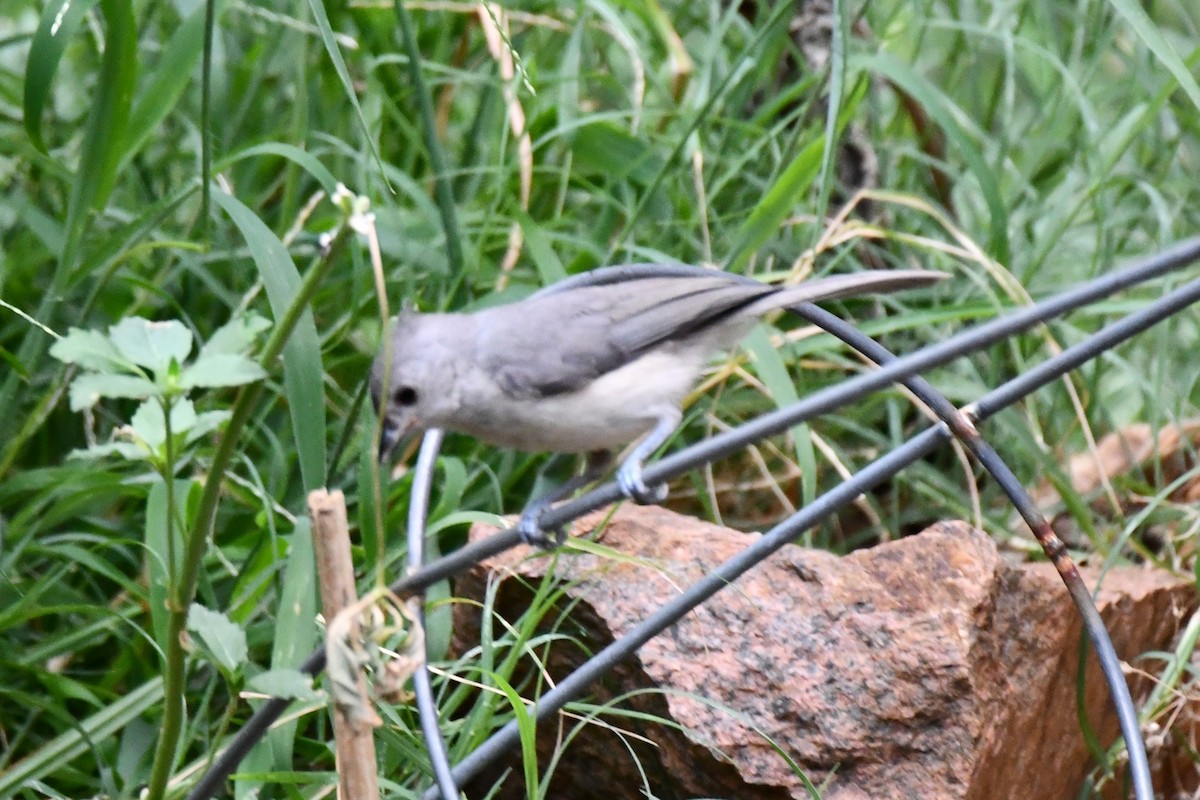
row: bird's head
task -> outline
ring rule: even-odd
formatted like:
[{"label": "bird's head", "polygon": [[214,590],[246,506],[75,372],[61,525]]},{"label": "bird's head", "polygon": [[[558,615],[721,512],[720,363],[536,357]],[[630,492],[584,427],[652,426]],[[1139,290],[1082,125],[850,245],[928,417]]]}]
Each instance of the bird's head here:
[{"label": "bird's head", "polygon": [[406,308],[396,319],[371,369],[369,385],[372,402],[377,416],[382,412],[382,426],[378,454],[380,462],[387,462],[402,442],[411,435],[435,426],[429,415],[440,383],[436,374],[439,361],[436,357],[438,349],[428,338],[424,316]]}]

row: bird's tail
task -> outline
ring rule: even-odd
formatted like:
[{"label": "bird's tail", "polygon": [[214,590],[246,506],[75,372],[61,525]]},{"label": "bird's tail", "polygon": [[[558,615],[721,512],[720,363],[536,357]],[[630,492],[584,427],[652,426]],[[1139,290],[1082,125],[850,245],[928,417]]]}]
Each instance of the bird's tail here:
[{"label": "bird's tail", "polygon": [[789,307],[808,302],[814,302],[868,294],[887,293],[920,288],[932,285],[950,277],[945,273],[921,270],[879,270],[824,277],[806,281],[795,286],[782,288],[778,291],[760,297],[744,309],[744,313],[758,315],[776,309]]}]

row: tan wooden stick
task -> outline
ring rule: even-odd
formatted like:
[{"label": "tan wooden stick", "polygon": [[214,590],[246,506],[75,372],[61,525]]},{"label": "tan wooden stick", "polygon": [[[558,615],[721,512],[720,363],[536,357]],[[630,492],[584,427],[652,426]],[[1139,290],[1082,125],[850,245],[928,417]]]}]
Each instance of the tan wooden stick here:
[{"label": "tan wooden stick", "polygon": [[[357,602],[344,493],[337,490],[330,492],[323,489],[310,492],[308,506],[313,525],[313,532],[322,606],[327,625],[343,609]],[[379,800],[379,789],[373,733],[374,722],[369,719],[351,719],[344,707],[334,702],[333,724],[336,744],[336,765],[339,778],[338,795],[342,800]],[[365,676],[360,671],[356,681],[365,706],[369,708]],[[352,625],[351,635],[357,639],[358,627],[356,620]]]}]

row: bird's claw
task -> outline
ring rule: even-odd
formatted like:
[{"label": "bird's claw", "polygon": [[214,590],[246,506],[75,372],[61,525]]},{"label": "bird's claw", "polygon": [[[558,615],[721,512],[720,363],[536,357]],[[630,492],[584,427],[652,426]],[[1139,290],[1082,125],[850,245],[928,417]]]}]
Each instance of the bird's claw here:
[{"label": "bird's claw", "polygon": [[668,487],[664,484],[658,484],[652,487],[647,485],[643,479],[641,463],[636,462],[623,464],[617,472],[617,482],[623,494],[637,503],[642,505],[657,504],[661,503],[668,497]]},{"label": "bird's claw", "polygon": [[551,550],[560,547],[565,543],[567,536],[564,526],[548,532],[541,527],[541,518],[547,509],[545,505],[534,505],[524,511],[515,528],[525,544],[545,550]]}]

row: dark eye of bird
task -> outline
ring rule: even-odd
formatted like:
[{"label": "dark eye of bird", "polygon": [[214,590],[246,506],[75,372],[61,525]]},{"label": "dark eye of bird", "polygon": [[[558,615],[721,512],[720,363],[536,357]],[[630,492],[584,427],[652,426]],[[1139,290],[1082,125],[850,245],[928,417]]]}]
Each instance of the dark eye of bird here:
[{"label": "dark eye of bird", "polygon": [[415,389],[409,386],[401,386],[396,389],[393,394],[393,399],[396,404],[402,406],[413,406],[417,401],[417,393]]}]

